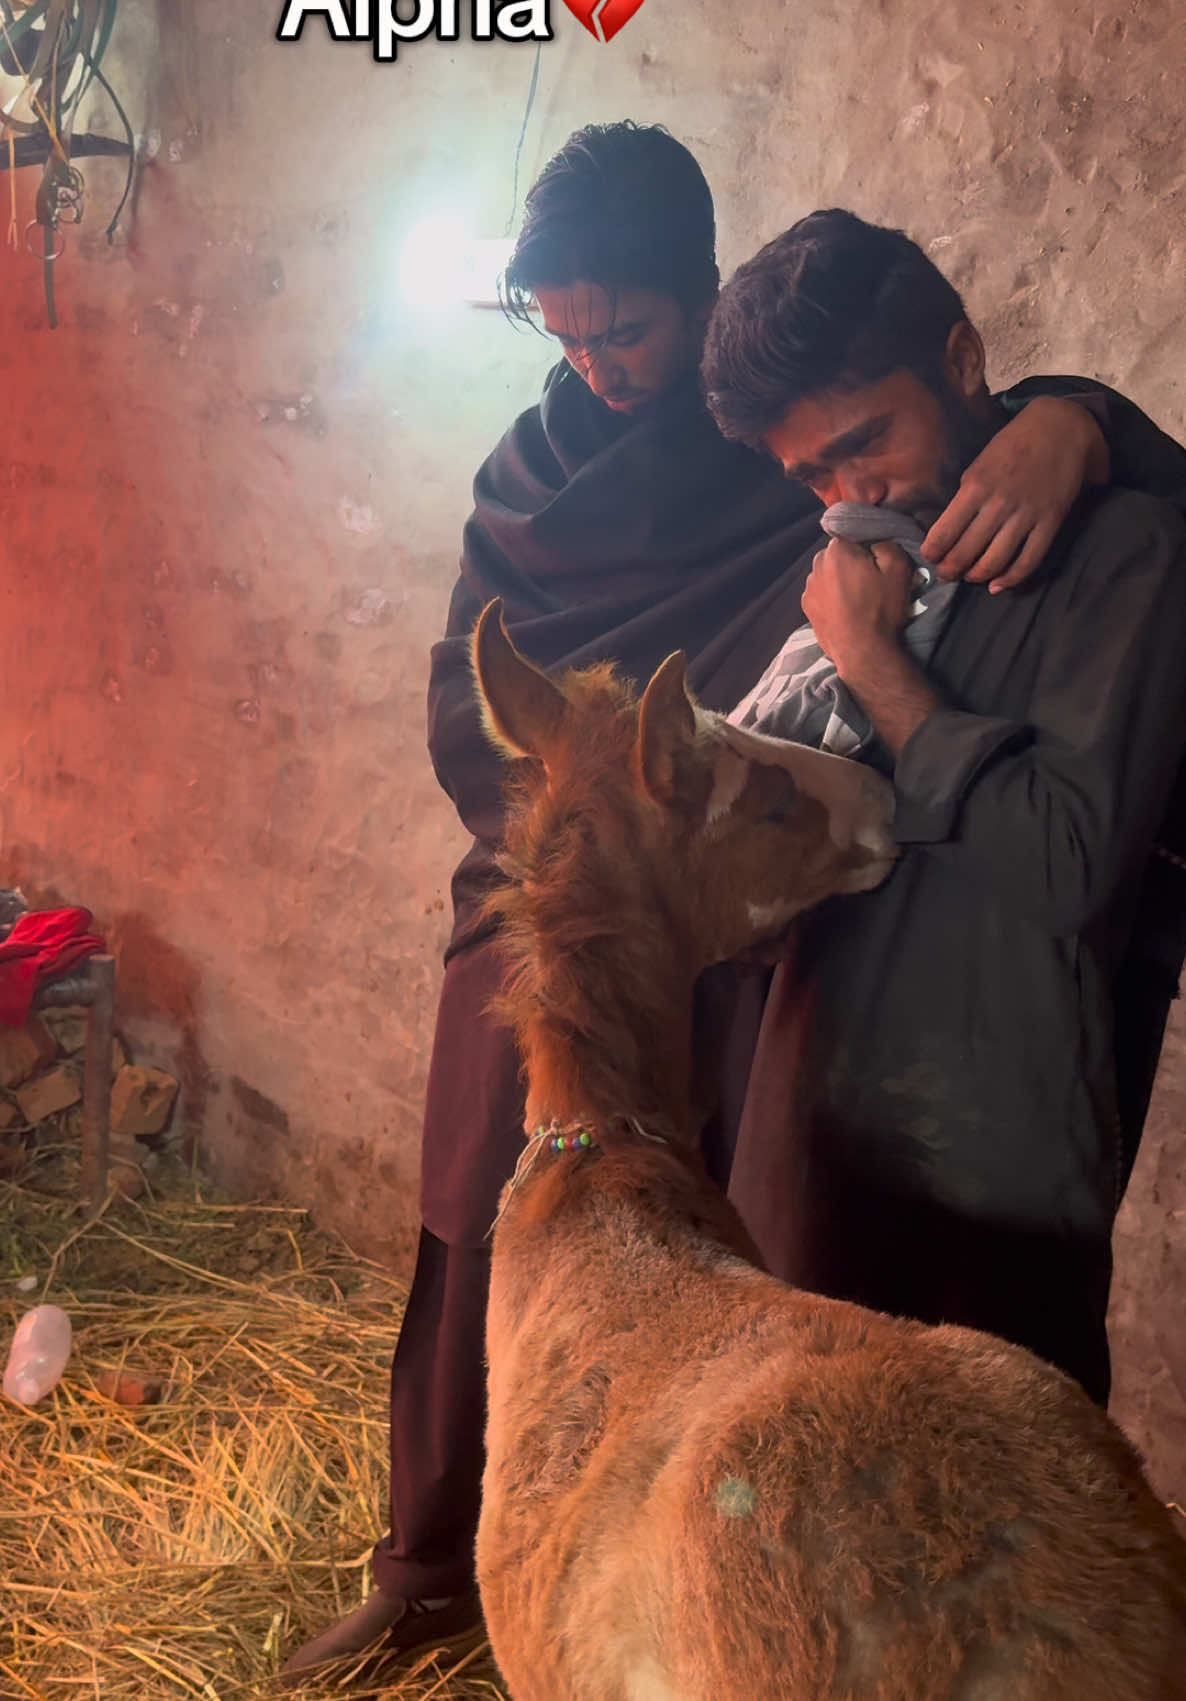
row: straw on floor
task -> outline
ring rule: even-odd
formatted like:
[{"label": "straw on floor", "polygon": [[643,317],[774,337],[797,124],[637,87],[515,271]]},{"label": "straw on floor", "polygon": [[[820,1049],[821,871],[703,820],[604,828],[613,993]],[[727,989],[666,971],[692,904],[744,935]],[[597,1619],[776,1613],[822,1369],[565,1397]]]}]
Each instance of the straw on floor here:
[{"label": "straw on floor", "polygon": [[[69,1153],[42,1150],[15,1179],[0,1183],[0,1334],[5,1350],[18,1315],[41,1299],[66,1308],[76,1330],[72,1360],[56,1393],[28,1410],[0,1397],[0,1696],[49,1701],[68,1696],[110,1701],[227,1701],[280,1695],[274,1676],[289,1649],[362,1598],[369,1587],[369,1549],[383,1522],[387,1464],[387,1379],[405,1292],[390,1275],[315,1229],[300,1210],[212,1201],[191,1178],[176,1173],[146,1201],[111,1200],[94,1221],[78,1215],[77,1171]],[[397,1677],[338,1670],[294,1693],[425,1701],[499,1701],[502,1691],[483,1651],[449,1671],[430,1660]],[[129,1407],[99,1391],[113,1371],[160,1384],[157,1403]]]}]

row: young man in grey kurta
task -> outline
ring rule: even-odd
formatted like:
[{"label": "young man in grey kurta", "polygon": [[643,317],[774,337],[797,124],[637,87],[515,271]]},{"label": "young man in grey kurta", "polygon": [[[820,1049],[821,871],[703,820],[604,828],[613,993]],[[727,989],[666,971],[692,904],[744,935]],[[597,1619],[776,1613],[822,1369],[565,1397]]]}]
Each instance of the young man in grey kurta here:
[{"label": "young man in grey kurta", "polygon": [[[1010,597],[960,585],[924,674],[900,639],[911,605],[911,564],[896,550],[835,541],[818,557],[802,603],[819,643],[880,737],[873,753],[895,780],[901,860],[881,890],[826,906],[802,925],[767,1005],[729,1188],[760,1245],[781,1249],[777,1274],[888,1311],[985,1328],[1033,1349],[1106,1401],[1110,1374],[1105,1331],[1111,1231],[1125,1170],[1116,1112],[1112,988],[1140,880],[1186,740],[1186,527],[1175,509],[1133,492],[1111,490],[1082,501],[1067,521],[1043,571]],[[974,453],[1003,421],[984,385],[983,349],[956,294],[908,239],[836,212],[811,215],[766,249],[727,286],[709,331],[705,370],[711,410],[727,434],[762,445],[821,497],[899,509],[926,523]]]}]

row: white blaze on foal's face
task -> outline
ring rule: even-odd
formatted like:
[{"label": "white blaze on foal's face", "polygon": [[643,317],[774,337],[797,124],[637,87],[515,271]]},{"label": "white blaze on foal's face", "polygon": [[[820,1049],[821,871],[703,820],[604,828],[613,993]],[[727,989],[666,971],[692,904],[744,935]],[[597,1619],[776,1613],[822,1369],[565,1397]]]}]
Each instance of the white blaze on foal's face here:
[{"label": "white blaze on foal's face", "polygon": [[722,720],[717,723],[729,747],[751,761],[784,769],[799,791],[823,804],[827,812],[829,837],[839,850],[863,849],[877,862],[892,863],[898,852],[890,831],[894,809],[893,787],[876,771],[854,761],[736,726]]},{"label": "white blaze on foal's face", "polygon": [[892,788],[876,773],[850,761],[732,727],[717,716],[697,710],[697,733],[701,751],[712,752],[711,784],[692,864],[699,877],[694,884],[706,931],[710,929],[714,947],[725,956],[780,931],[796,915],[829,895],[867,890],[883,880],[897,854],[888,830],[893,808]]},{"label": "white blaze on foal's face", "polygon": [[[748,777],[749,763],[722,745],[714,767],[713,786],[706,811],[705,826],[709,828],[730,814],[738,802]],[[708,722],[707,717],[699,718],[702,731]]]}]

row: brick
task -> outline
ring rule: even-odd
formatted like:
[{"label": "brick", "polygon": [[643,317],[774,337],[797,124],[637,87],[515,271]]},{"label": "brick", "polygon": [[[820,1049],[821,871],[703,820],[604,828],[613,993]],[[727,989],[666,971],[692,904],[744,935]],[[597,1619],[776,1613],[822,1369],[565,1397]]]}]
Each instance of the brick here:
[{"label": "brick", "polygon": [[163,1130],[168,1120],[178,1088],[178,1082],[165,1072],[150,1068],[127,1065],[118,1072],[113,1085],[111,1103],[111,1128],[116,1135],[152,1135]]},{"label": "brick", "polygon": [[57,1056],[57,1043],[39,1016],[32,1016],[23,1028],[15,1029],[0,1023],[0,1086],[15,1087],[36,1073]]},{"label": "brick", "polygon": [[16,1096],[22,1112],[29,1123],[35,1124],[81,1101],[81,1089],[75,1076],[67,1066],[61,1065],[18,1088]]}]

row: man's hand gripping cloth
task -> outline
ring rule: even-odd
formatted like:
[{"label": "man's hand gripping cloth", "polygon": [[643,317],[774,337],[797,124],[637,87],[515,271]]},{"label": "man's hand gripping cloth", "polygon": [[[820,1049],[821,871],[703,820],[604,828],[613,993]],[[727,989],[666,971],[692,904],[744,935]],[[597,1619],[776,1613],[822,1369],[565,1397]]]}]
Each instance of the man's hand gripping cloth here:
[{"label": "man's hand gripping cloth", "polygon": [[[809,623],[793,632],[753,689],[728,716],[730,723],[848,757],[859,757],[875,740],[874,730],[819,645]],[[829,535],[868,545],[885,540],[897,543],[915,563],[914,599],[902,639],[906,650],[921,667],[926,666],[941,632],[958,582],[939,582],[930,564],[924,561],[919,550],[925,534],[910,516],[887,508],[844,502],[826,508],[819,523]]]}]

